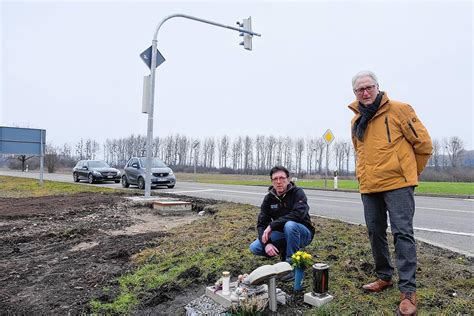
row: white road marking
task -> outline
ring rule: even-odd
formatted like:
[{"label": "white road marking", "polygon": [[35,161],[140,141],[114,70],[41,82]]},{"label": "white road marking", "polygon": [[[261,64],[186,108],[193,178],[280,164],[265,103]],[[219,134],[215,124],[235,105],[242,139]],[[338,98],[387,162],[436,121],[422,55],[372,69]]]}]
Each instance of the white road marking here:
[{"label": "white road marking", "polygon": [[446,234],[457,235],[465,236],[474,237],[474,235],[473,233],[457,232],[445,230],[437,229],[433,229],[418,227],[414,227],[415,230],[425,231],[429,232],[433,232]]},{"label": "white road marking", "polygon": [[[474,237],[474,233],[457,232],[445,230],[436,229],[432,229],[420,227],[413,227],[414,229],[415,230],[440,233],[446,234],[459,235],[463,236]],[[322,215],[312,213],[310,215],[319,217],[323,218],[340,220],[340,219],[333,217]],[[353,222],[346,220],[343,221],[354,225],[362,225],[360,224],[362,223]],[[390,225],[387,226],[390,228]],[[363,225],[365,226],[365,224],[362,224]]]},{"label": "white road marking", "polygon": [[472,211],[459,210],[451,209],[434,208],[426,207],[416,207],[416,210],[423,209],[430,210],[441,211],[452,212],[465,213],[469,213],[473,214],[474,212]]},{"label": "white road marking", "polygon": [[202,189],[200,190],[184,191],[180,191],[168,190],[166,193],[180,194],[185,193],[196,193],[205,192],[216,191],[216,189]]}]

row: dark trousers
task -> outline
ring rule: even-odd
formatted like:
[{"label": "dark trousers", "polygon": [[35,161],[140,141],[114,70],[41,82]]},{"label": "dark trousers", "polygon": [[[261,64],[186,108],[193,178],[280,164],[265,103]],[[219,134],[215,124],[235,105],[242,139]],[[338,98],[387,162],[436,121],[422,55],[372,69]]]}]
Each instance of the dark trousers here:
[{"label": "dark trousers", "polygon": [[396,256],[396,262],[399,278],[399,288],[401,292],[416,292],[416,246],[413,229],[413,219],[415,208],[413,187],[407,187],[390,191],[361,195],[364,208],[364,213],[373,255],[377,277],[384,280],[388,280],[392,278],[394,269],[391,263],[386,231],[387,229],[387,212],[388,212],[392,234],[394,239],[394,243]]}]

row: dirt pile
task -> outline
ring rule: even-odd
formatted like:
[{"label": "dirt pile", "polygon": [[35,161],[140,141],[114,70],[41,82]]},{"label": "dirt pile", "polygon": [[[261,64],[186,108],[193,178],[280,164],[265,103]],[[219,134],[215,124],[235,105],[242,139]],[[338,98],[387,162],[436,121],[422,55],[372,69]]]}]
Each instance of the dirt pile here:
[{"label": "dirt pile", "polygon": [[[76,314],[90,311],[89,301],[100,295],[104,296],[101,289],[108,286],[114,288],[114,280],[134,267],[129,257],[145,248],[153,247],[167,234],[166,230],[178,225],[191,222],[194,217],[166,217],[165,222],[162,217],[156,215],[151,208],[134,206],[120,195],[82,193],[78,195],[12,199],[6,198],[0,199],[0,260],[1,271],[0,282],[0,310],[7,313],[60,314],[72,313]],[[106,301],[107,297],[101,297],[101,301]]]}]

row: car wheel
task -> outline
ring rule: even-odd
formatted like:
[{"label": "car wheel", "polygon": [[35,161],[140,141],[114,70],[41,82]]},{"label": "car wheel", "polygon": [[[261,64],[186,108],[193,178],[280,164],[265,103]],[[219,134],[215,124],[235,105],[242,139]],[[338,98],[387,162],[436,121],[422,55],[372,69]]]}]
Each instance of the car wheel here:
[{"label": "car wheel", "polygon": [[127,180],[126,176],[122,176],[122,187],[124,188],[128,188],[130,185]]},{"label": "car wheel", "polygon": [[77,174],[78,173],[73,173],[73,178],[74,182],[79,182],[79,178]]},{"label": "car wheel", "polygon": [[144,188],[145,190],[145,181],[143,177],[139,177],[138,180],[138,188],[143,190]]},{"label": "car wheel", "polygon": [[92,174],[89,174],[88,177],[88,182],[89,184],[93,184],[94,182],[94,178]]},{"label": "car wheel", "polygon": [[167,187],[170,189],[174,188],[176,186],[174,185],[168,185]]}]

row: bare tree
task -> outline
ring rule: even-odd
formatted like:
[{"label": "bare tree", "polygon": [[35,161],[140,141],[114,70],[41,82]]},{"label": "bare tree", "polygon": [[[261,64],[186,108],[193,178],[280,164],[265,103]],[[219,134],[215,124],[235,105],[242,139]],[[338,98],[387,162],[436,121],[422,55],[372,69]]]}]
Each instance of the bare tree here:
[{"label": "bare tree", "polygon": [[226,168],[227,166],[227,162],[229,155],[230,138],[226,135],[225,134],[221,139],[218,144],[218,154],[219,164],[219,168]]},{"label": "bare tree", "polygon": [[261,135],[257,135],[255,141],[255,152],[256,150],[255,157],[255,168],[258,170],[265,170],[266,155],[265,144],[265,136]]},{"label": "bare tree", "polygon": [[335,159],[335,169],[339,171],[342,163],[341,163],[343,158],[342,155],[343,150],[342,149],[342,143],[338,141],[337,141],[333,143],[335,144],[334,145],[332,149]]},{"label": "bare tree", "polygon": [[346,163],[346,173],[349,174],[349,164],[350,158],[352,151],[352,143],[350,140],[346,140],[345,142],[344,140],[344,148]]},{"label": "bare tree", "polygon": [[87,139],[85,143],[85,149],[84,147],[85,153],[85,158],[88,159],[95,159],[96,157],[96,155],[99,149],[99,145],[97,141],[91,139]]},{"label": "bare tree", "polygon": [[178,134],[176,143],[177,145],[177,164],[182,166],[186,165],[187,161],[186,162],[187,156],[187,152],[189,151],[190,145],[190,140],[185,136],[179,136]]},{"label": "bare tree", "polygon": [[437,139],[433,139],[432,146],[433,147],[432,156],[430,159],[430,165],[434,167],[436,169],[434,170],[439,170],[440,165],[441,145],[440,141]]},{"label": "bare tree", "polygon": [[208,137],[204,140],[203,150],[203,154],[202,152],[203,158],[203,166],[206,168],[211,168],[213,165],[213,161],[215,153],[215,142],[214,138]]},{"label": "bare tree", "polygon": [[463,143],[462,139],[456,136],[451,136],[453,137],[450,137],[446,144],[449,158],[451,165],[454,168],[458,167],[460,163],[460,155],[463,150]]},{"label": "bare tree", "polygon": [[310,138],[309,137],[306,141],[306,159],[307,173],[310,174],[312,173],[313,167],[313,159],[315,155],[315,150],[314,139]]},{"label": "bare tree", "polygon": [[318,137],[315,141],[315,146],[316,150],[315,157],[317,160],[316,162],[318,166],[318,174],[320,174],[321,176],[322,171],[322,167],[324,148],[325,150],[325,144],[322,138],[320,137]]},{"label": "bare tree", "polygon": [[298,176],[301,176],[302,172],[302,158],[305,147],[305,142],[303,138],[298,138],[295,142],[295,164],[296,172]]},{"label": "bare tree", "polygon": [[20,156],[16,156],[16,159],[20,161],[22,165],[22,171],[23,173],[26,169],[26,161],[36,156],[18,155]]},{"label": "bare tree", "polygon": [[[160,153],[162,148],[161,148],[163,144],[163,140],[159,137],[155,137],[153,140],[152,149],[152,156],[155,157],[160,157]],[[161,158],[163,158],[162,156]]]},{"label": "bare tree", "polygon": [[265,161],[266,168],[263,169],[270,170],[275,164],[276,157],[277,155],[276,151],[277,145],[277,139],[272,136],[268,136],[266,140],[265,148],[266,154],[265,153],[266,159],[266,163]]},{"label": "bare tree", "polygon": [[285,138],[281,136],[279,137],[278,138],[276,144],[276,156],[274,162],[274,164],[278,165],[282,165],[284,162],[284,157],[283,159],[284,154],[285,140]]},{"label": "bare tree", "polygon": [[75,145],[75,149],[76,155],[80,161],[84,159],[84,140],[81,138],[79,142]]},{"label": "bare tree", "polygon": [[292,167],[292,156],[293,142],[291,138],[289,137],[285,137],[283,145],[284,165],[285,165],[287,169],[291,171]]},{"label": "bare tree", "polygon": [[232,147],[232,165],[234,170],[236,171],[240,169],[241,167],[242,146],[242,137],[240,136],[236,139],[234,139]]},{"label": "bare tree", "polygon": [[51,144],[47,144],[45,148],[45,156],[44,161],[46,168],[47,166],[48,173],[54,173],[56,169],[58,163],[60,159],[57,148],[56,148]]},{"label": "bare tree", "polygon": [[243,167],[244,171],[246,174],[250,174],[252,170],[253,158],[253,143],[252,139],[248,136],[247,135],[244,139],[243,144],[243,161],[244,165]]}]

